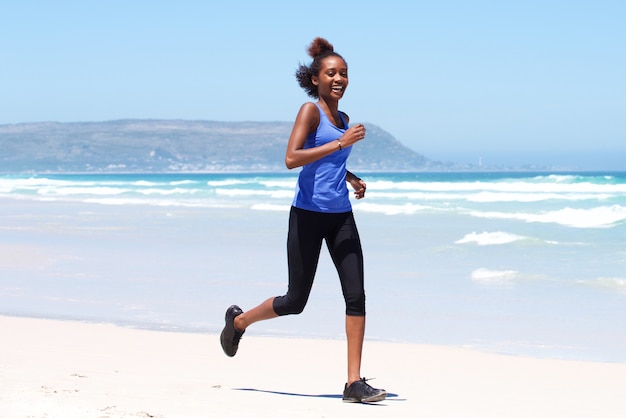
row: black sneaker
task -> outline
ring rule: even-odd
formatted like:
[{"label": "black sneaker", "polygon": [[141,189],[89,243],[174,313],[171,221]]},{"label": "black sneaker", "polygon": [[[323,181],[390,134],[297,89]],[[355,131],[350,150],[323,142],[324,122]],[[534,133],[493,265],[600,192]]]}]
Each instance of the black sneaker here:
[{"label": "black sneaker", "polygon": [[225,326],[220,337],[221,345],[226,355],[232,357],[235,355],[238,349],[238,345],[241,338],[245,331],[240,331],[235,328],[234,323],[234,318],[243,313],[240,307],[236,305],[232,305],[227,310],[225,316]]},{"label": "black sneaker", "polygon": [[382,401],[386,398],[387,392],[383,389],[378,389],[374,388],[367,383],[365,377],[359,380],[354,382],[349,386],[346,383],[343,394],[343,402],[363,402],[365,403]]}]

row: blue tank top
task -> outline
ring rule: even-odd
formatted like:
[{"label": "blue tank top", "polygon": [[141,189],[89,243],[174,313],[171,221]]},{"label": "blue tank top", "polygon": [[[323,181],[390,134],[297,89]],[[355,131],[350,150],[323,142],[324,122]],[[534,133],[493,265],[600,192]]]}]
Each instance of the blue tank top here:
[{"label": "blue tank top", "polygon": [[[335,152],[312,163],[305,165],[300,172],[297,182],[293,206],[301,209],[318,212],[339,213],[352,211],[346,180],[346,162],[351,150],[351,145]],[[346,129],[336,127],[328,118],[319,105],[315,103],[318,108],[320,116],[320,122],[315,132],[308,135],[304,146],[305,149],[316,147],[337,140],[342,136]],[[341,112],[339,112],[344,128],[348,126]]]}]

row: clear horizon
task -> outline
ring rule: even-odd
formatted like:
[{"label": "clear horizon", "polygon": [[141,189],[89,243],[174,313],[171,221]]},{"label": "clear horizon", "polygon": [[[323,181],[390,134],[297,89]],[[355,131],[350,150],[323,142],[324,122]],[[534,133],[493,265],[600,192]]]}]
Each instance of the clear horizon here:
[{"label": "clear horizon", "polygon": [[168,119],[236,121],[292,121],[302,103],[310,100],[298,86],[293,75],[298,64],[311,62],[304,49],[316,35],[328,38],[350,65],[350,86],[340,106],[353,120],[376,124],[407,146],[432,160],[476,164],[482,156],[483,163],[572,165],[582,169],[626,170],[626,91],[623,17],[626,13],[626,2],[601,0],[597,2],[531,1],[513,5],[487,1],[464,2],[457,0],[434,4],[414,3],[393,0],[380,4],[317,2],[315,6],[278,1],[209,4],[204,2],[185,0],[176,3],[114,0],[101,5],[61,0],[53,3],[15,2],[5,6],[0,21],[4,35],[0,40],[3,55],[0,124],[48,121],[68,122],[125,119]]}]

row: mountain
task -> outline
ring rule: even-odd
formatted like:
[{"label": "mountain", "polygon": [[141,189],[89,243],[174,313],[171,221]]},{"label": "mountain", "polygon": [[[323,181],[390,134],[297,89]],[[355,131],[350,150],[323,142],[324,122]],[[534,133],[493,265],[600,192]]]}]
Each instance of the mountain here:
[{"label": "mountain", "polygon": [[[132,172],[184,172],[250,171],[257,172],[284,170],[284,153],[292,126],[291,122],[227,122],[171,120],[117,120],[115,121],[65,123],[49,122],[0,125],[0,172],[8,173],[31,172],[93,172],[97,173]],[[350,169],[365,171],[414,171],[426,169],[433,164],[423,156],[406,147],[378,126],[366,124],[367,138],[354,146],[349,162]]]}]

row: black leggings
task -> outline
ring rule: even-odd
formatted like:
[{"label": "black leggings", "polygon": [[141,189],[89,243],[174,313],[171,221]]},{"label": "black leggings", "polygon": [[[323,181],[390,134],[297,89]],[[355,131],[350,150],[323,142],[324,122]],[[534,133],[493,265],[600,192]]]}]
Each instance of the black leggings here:
[{"label": "black leggings", "polygon": [[322,243],[325,239],[330,254],[339,276],[346,307],[346,315],[357,316],[365,316],[365,299],[363,257],[361,245],[354,217],[352,212],[340,213],[324,213],[314,212],[292,207],[290,211],[288,240],[287,244],[289,279],[287,295],[275,297],[273,304],[274,310],[278,316],[302,313],[309,297],[317,267]]}]

